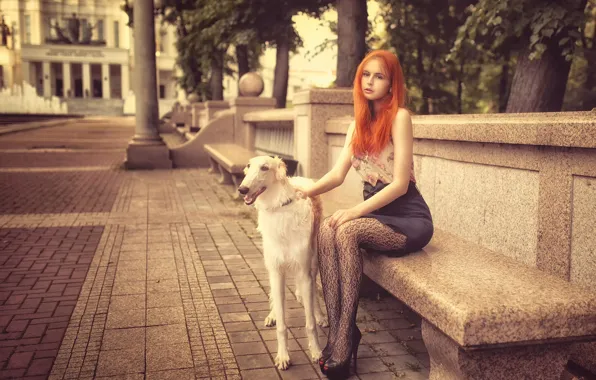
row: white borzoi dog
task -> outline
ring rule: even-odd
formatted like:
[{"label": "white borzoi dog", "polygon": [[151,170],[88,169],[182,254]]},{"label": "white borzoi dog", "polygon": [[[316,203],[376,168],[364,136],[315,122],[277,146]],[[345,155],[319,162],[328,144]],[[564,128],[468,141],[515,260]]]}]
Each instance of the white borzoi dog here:
[{"label": "white borzoi dog", "polygon": [[285,322],[285,275],[289,270],[295,274],[297,298],[302,301],[305,310],[306,328],[311,359],[316,362],[321,355],[316,325],[326,326],[326,320],[320,309],[316,294],[316,277],[318,273],[317,236],[322,214],[322,206],[319,197],[308,198],[298,197],[296,187],[302,187],[314,182],[308,178],[298,177],[287,177],[286,165],[279,157],[259,156],[251,159],[244,171],[245,176],[238,189],[247,205],[254,204],[258,212],[258,231],[262,234],[265,265],[268,271],[271,291],[270,296],[271,310],[264,324],[270,326],[277,325],[277,335],[278,349],[275,363],[278,368],[284,370],[290,365],[287,343],[287,328]]}]

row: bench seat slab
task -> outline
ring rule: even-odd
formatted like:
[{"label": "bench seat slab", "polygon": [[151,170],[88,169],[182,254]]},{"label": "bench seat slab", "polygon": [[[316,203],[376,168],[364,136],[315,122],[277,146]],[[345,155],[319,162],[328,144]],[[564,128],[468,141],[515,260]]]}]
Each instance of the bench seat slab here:
[{"label": "bench seat slab", "polygon": [[497,380],[526,379],[559,380],[569,357],[570,343],[524,346],[465,351],[434,326],[423,320],[422,325],[422,331],[423,339],[429,354],[431,364],[429,380]]},{"label": "bench seat slab", "polygon": [[430,244],[421,251],[397,258],[376,254],[365,254],[364,273],[410,307],[466,350],[495,346],[512,346],[522,344],[590,341],[596,339],[596,293],[533,268],[437,229]]}]

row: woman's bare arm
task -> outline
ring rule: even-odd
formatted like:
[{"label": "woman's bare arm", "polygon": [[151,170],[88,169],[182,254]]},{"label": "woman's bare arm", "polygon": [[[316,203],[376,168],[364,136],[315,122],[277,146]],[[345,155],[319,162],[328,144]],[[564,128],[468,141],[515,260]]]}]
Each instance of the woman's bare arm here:
[{"label": "woman's bare arm", "polygon": [[331,190],[339,186],[343,183],[348,172],[351,166],[351,159],[352,153],[351,142],[355,127],[355,122],[352,122],[349,127],[346,136],[345,142],[338,159],[333,168],[320,179],[311,187],[304,190],[306,196],[314,196],[322,194]]}]

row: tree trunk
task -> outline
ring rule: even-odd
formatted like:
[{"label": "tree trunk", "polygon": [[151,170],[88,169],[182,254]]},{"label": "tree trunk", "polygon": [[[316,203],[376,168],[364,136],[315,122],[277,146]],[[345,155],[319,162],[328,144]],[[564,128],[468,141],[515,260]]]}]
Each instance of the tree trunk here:
[{"label": "tree trunk", "polygon": [[561,110],[571,63],[561,55],[561,50],[558,46],[558,42],[550,44],[540,59],[529,60],[530,49],[526,48],[519,57],[512,84],[510,96],[507,103],[506,113],[530,112],[555,112]]},{"label": "tree trunk", "polygon": [[498,112],[501,113],[505,112],[507,107],[508,95],[509,72],[510,66],[510,52],[511,51],[507,50],[504,55],[504,62],[502,66],[502,69],[499,86],[499,105]]},{"label": "tree trunk", "polygon": [[211,63],[211,75],[210,80],[211,96],[211,100],[223,100],[223,52],[214,52]]},{"label": "tree trunk", "polygon": [[248,45],[236,45],[236,55],[238,66],[238,78],[239,80],[242,76],[250,71],[248,55]]},{"label": "tree trunk", "polygon": [[[568,34],[563,32],[559,37],[551,39],[540,59],[529,60],[530,50],[528,46],[520,55],[512,82],[510,95],[507,104],[506,113],[527,112],[556,112],[562,109],[563,102],[566,86],[571,65],[571,61],[566,61],[565,57],[561,55],[562,50],[558,42]],[[573,5],[578,10],[584,10],[588,0],[575,0]]]},{"label": "tree trunk", "polygon": [[366,44],[365,40],[368,23],[367,20],[367,5],[366,0],[337,0],[338,26],[338,53],[337,62],[336,85],[339,87],[352,87],[357,68],[366,53]]},{"label": "tree trunk", "polygon": [[463,82],[464,74],[465,62],[463,57],[462,56],[460,63],[460,64],[457,87],[457,111],[458,115],[463,113]]},{"label": "tree trunk", "polygon": [[286,104],[287,92],[289,73],[289,56],[290,50],[288,38],[284,36],[278,38],[276,42],[276,62],[274,74],[273,96],[276,100],[276,108],[285,108]]},{"label": "tree trunk", "polygon": [[424,65],[423,50],[422,46],[423,40],[421,35],[418,40],[417,47],[417,56],[416,61],[417,75],[419,79],[420,83],[420,87],[422,92],[422,106],[420,112],[422,114],[429,114],[431,109],[429,95],[430,97],[430,90],[427,84]]}]

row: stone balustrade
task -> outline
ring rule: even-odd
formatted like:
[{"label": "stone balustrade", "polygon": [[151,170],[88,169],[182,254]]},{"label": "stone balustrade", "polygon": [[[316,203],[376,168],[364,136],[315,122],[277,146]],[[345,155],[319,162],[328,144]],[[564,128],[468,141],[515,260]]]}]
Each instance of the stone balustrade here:
[{"label": "stone balustrade", "polygon": [[244,117],[244,121],[247,125],[249,137],[246,148],[254,151],[259,154],[266,154],[277,155],[283,158],[288,158],[293,159],[295,154],[294,149],[294,111],[291,109],[274,109],[270,110],[246,113]]}]

